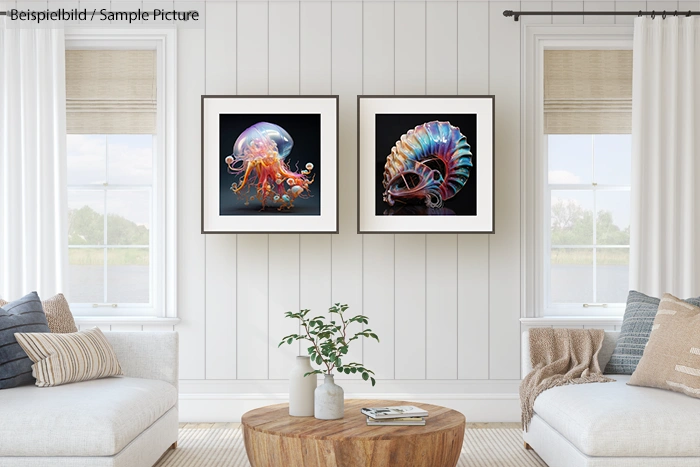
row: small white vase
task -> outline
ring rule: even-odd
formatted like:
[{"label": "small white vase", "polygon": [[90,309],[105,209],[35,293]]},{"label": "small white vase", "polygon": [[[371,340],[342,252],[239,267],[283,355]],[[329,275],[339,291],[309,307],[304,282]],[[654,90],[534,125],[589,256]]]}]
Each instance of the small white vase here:
[{"label": "small white vase", "polygon": [[324,383],[316,388],[315,393],[315,407],[314,414],[315,418],[325,420],[332,420],[344,418],[344,390],[339,386],[334,383],[334,375],[324,374]]},{"label": "small white vase", "polygon": [[316,375],[303,376],[313,370],[310,363],[310,357],[306,356],[297,356],[295,365],[290,372],[289,413],[290,416],[303,417],[309,417],[314,416],[314,394],[317,384],[317,379]]}]

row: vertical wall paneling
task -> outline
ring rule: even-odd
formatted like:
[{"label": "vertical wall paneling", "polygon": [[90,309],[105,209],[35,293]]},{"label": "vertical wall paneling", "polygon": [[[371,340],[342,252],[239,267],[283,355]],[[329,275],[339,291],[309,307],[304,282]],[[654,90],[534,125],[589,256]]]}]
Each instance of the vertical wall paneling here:
[{"label": "vertical wall paneling", "polygon": [[[178,81],[178,142],[178,245],[177,249],[178,259],[178,312],[181,322],[176,328],[180,335],[180,379],[205,379],[205,317],[203,313],[205,305],[205,242],[199,221],[201,208],[200,201],[201,168],[200,163],[200,114],[201,96],[205,90],[205,29],[181,28],[178,32],[178,50],[177,55]],[[175,2],[175,6],[190,6]]]},{"label": "vertical wall paneling", "polygon": [[[553,10],[558,11],[583,11],[583,1],[554,1],[552,6]],[[577,16],[553,16],[553,24],[583,24],[583,16],[575,15]]]},{"label": "vertical wall paneling", "polygon": [[295,312],[299,311],[300,277],[299,261],[300,255],[299,235],[269,235],[269,244],[268,268],[269,272],[269,301],[268,305],[269,321],[269,379],[286,379],[293,364],[296,355],[306,355],[306,346],[302,346],[304,350],[302,354],[298,345],[284,345],[278,348],[279,343],[282,337],[299,331],[298,321],[283,317],[286,311]]},{"label": "vertical wall paneling", "polygon": [[[583,6],[585,11],[615,11],[615,2],[604,1],[600,0],[601,1],[585,1]],[[616,16],[584,16],[584,24],[613,24]]]},{"label": "vertical wall paneling", "polygon": [[[458,235],[457,246],[457,291],[457,304],[458,308],[457,325],[458,340],[457,349],[458,377],[462,379],[488,379],[488,352],[483,351],[489,347],[489,235],[477,235],[464,234]],[[489,47],[484,45],[484,38],[489,38],[489,2],[459,2],[457,16],[459,25],[457,43],[458,93],[468,95],[489,94]]]},{"label": "vertical wall paneling", "polygon": [[[339,95],[340,128],[339,199],[340,233],[332,237],[333,284],[332,289],[333,302],[349,303],[352,315],[364,313],[362,300],[363,294],[362,271],[362,237],[357,234],[356,209],[357,183],[357,143],[356,96],[362,93],[362,3],[332,3],[331,31],[332,57],[337,57],[332,62],[332,93]],[[377,329],[380,323],[373,320],[369,325],[382,337],[382,343],[364,341],[347,355],[346,361],[366,361],[366,355],[393,349],[393,339],[389,339],[389,332],[393,338],[393,326],[386,329]]]},{"label": "vertical wall paneling", "polygon": [[[394,333],[394,338],[398,337],[399,330],[395,328],[397,314],[403,311],[395,307],[395,278],[394,235],[364,235],[363,242],[363,312],[369,317],[373,330]],[[367,2],[362,4],[362,57],[362,94],[394,94],[394,65],[395,61],[394,48],[394,2]],[[405,349],[397,342],[389,338],[379,345],[376,352],[365,352],[364,361],[370,369],[374,369],[379,379],[390,379],[395,377],[394,369],[400,365],[394,358],[400,358]],[[393,348],[388,348],[390,341],[394,343]],[[378,333],[380,338],[386,335]]]},{"label": "vertical wall paneling", "polygon": [[[237,258],[237,334],[238,338],[237,367],[237,379],[265,379],[269,377],[268,361],[269,331],[269,278],[268,271],[269,236],[261,234],[238,235]],[[269,12],[267,3],[238,2],[237,31],[238,44],[237,51],[237,85],[239,94],[267,94],[269,89],[268,72],[268,30]],[[246,43],[240,42],[243,37]]]},{"label": "vertical wall paneling", "polygon": [[[458,356],[457,351],[458,325],[458,243],[456,234],[435,234],[426,236],[426,379],[456,379],[458,375]],[[458,93],[458,43],[457,2],[428,2],[426,6],[426,41],[428,53],[426,57],[428,94],[448,95]]]},{"label": "vertical wall paneling", "polygon": [[269,49],[268,36],[268,19],[269,11],[267,2],[242,1],[237,3],[237,27],[236,31],[237,43],[237,90],[239,94],[268,94],[269,85],[268,54]]},{"label": "vertical wall paneling", "polygon": [[[536,1],[526,1],[521,4],[521,9],[524,11],[552,11],[552,1],[546,0],[540,0]],[[551,24],[554,18],[551,16],[524,16],[519,19],[523,25],[532,24]]]},{"label": "vertical wall paneling", "polygon": [[[268,341],[269,349],[269,379],[286,379],[297,355],[302,351],[297,344],[278,346],[282,337],[293,333],[297,333],[299,329],[298,323],[283,316],[286,311],[296,312],[299,308],[300,280],[300,236],[296,234],[269,235],[268,276],[269,292],[268,311],[269,333]],[[300,5],[296,2],[269,2],[269,9],[269,94],[294,95],[299,93],[300,83]]]},{"label": "vertical wall paneling", "polygon": [[681,12],[694,11],[698,11],[700,8],[700,0],[682,0],[678,2],[678,9],[679,13]]},{"label": "vertical wall paneling", "polygon": [[[331,35],[332,24],[331,17],[331,11],[332,7],[330,2],[307,2],[300,3],[300,58],[301,94],[331,94],[331,65],[332,61],[331,48],[333,41]],[[338,55],[338,61],[344,61],[343,55]]]},{"label": "vertical wall paneling", "polygon": [[300,6],[298,2],[288,1],[271,1],[269,5],[269,24],[268,29],[269,51],[268,63],[269,93],[278,95],[299,94],[300,46]]},{"label": "vertical wall paneling", "polygon": [[490,324],[489,329],[490,379],[515,379],[519,378],[520,296],[520,76],[518,72],[520,60],[520,24],[509,20],[503,21],[502,13],[504,9],[519,9],[520,2],[498,2],[490,4],[490,93],[496,95],[496,120],[495,173],[496,177],[495,218],[495,234],[490,236],[490,266],[489,270],[490,290]]},{"label": "vertical wall paneling", "polygon": [[[237,331],[236,326],[237,284],[236,235],[205,235],[206,249],[206,375],[207,379],[236,379],[236,365]],[[236,95],[236,3],[210,3],[206,4],[206,93],[212,95]]]},{"label": "vertical wall paneling", "polygon": [[[646,1],[642,0],[635,1],[618,1],[614,2],[615,7],[615,11],[633,11],[646,10],[647,8]],[[633,24],[635,16],[630,16],[626,15],[624,16],[615,16],[615,24]]]},{"label": "vertical wall paneling", "polygon": [[447,2],[427,2],[426,6],[427,42],[427,48],[428,52],[426,56],[427,68],[427,94],[433,94],[449,95],[458,93],[458,55],[457,51],[458,39],[458,5],[456,1]]},{"label": "vertical wall paneling", "polygon": [[669,14],[672,14],[676,9],[680,8],[677,1],[661,0],[647,0],[646,9],[649,11],[656,11],[661,16],[665,10]]},{"label": "vertical wall paneling", "polygon": [[417,94],[421,95],[426,93],[426,2],[397,2],[395,6],[395,45],[394,70],[395,88],[394,93],[398,95],[405,94]]},{"label": "vertical wall paneling", "polygon": [[237,280],[237,379],[266,379],[270,376],[268,370],[269,344],[269,322],[268,318],[269,302],[268,247],[269,235],[238,235],[237,258],[238,269]]}]

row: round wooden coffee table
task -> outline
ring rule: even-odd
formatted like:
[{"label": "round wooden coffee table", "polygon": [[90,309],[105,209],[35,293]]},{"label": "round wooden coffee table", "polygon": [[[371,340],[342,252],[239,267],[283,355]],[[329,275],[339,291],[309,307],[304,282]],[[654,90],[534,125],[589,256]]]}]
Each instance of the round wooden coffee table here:
[{"label": "round wooden coffee table", "polygon": [[[392,466],[429,467],[453,467],[457,464],[462,446],[466,424],[465,418],[461,413],[444,407],[427,404],[398,401],[372,400],[345,400],[345,414],[342,420],[318,420],[312,417],[289,417],[287,404],[272,405],[250,411],[243,415],[242,422],[246,451],[252,467],[388,467]],[[367,426],[365,416],[360,413],[361,407],[392,406],[413,405],[426,409],[429,413],[425,426]]]}]

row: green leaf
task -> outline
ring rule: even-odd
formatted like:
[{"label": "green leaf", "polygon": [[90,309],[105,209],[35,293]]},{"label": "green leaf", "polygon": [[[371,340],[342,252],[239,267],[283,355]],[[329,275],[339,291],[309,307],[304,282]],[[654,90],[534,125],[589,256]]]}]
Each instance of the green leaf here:
[{"label": "green leaf", "polygon": [[362,375],[363,380],[367,381],[369,378],[369,374],[365,372],[363,372]]},{"label": "green leaf", "polygon": [[357,368],[352,368],[352,372],[353,374],[357,373]]},{"label": "green leaf", "polygon": [[337,366],[341,366],[341,359],[336,357],[334,357],[334,361]]},{"label": "green leaf", "polygon": [[321,356],[317,356],[316,361],[317,364],[320,365],[323,363],[323,360]]},{"label": "green leaf", "polygon": [[344,368],[344,372],[345,374],[349,374],[351,373],[351,369],[346,367]]},{"label": "green leaf", "polygon": [[287,340],[287,344],[288,344],[292,345],[290,344],[295,340],[291,337]]},{"label": "green leaf", "polygon": [[375,386],[376,382],[375,378],[371,377],[370,378],[372,386]]}]

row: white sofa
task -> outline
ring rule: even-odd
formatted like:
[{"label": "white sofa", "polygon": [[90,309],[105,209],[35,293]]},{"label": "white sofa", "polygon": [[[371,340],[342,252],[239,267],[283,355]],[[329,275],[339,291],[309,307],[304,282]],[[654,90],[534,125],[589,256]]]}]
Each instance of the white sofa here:
[{"label": "white sofa", "polygon": [[174,332],[104,332],[117,355],[126,376],[101,379],[47,388],[29,386],[0,390],[0,467],[151,467],[178,439],[178,335]]},{"label": "white sofa", "polygon": [[[678,393],[658,389],[628,386],[629,375],[608,375],[617,382],[609,383],[596,383],[558,387],[545,391],[536,399],[533,418],[528,431],[523,434],[524,441],[551,467],[700,467],[700,400]],[[613,351],[620,332],[606,332],[599,358],[600,367],[604,369]],[[528,333],[524,332],[522,342],[522,371],[524,376],[531,370]]]}]

